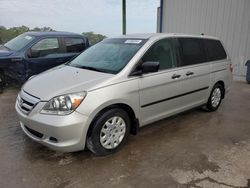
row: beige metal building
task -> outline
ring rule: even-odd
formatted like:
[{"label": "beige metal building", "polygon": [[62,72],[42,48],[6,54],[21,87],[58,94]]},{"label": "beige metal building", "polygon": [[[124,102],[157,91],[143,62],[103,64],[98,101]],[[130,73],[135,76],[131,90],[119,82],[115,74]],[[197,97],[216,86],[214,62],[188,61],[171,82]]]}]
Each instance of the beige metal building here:
[{"label": "beige metal building", "polygon": [[157,19],[158,27],[157,26],[158,32],[170,32],[183,33],[198,34],[205,33],[203,34],[219,37],[223,41],[228,51],[234,65],[234,75],[238,78],[243,77],[246,73],[246,69],[245,65],[246,61],[250,59],[250,0],[161,0],[160,6],[158,10],[158,21]]}]

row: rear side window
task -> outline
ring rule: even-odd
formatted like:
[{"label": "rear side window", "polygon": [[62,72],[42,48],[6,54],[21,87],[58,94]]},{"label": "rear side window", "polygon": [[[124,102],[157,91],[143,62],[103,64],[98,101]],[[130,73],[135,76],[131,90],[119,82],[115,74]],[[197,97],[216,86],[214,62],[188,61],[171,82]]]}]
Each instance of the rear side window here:
[{"label": "rear side window", "polygon": [[76,53],[81,52],[84,50],[85,50],[85,43],[83,39],[79,38],[65,38],[66,52],[72,53]]},{"label": "rear side window", "polygon": [[181,65],[181,66],[185,66],[202,63],[207,61],[205,50],[202,39],[194,38],[181,38],[179,39],[180,45],[180,53],[182,58]]},{"label": "rear side window", "polygon": [[208,55],[208,60],[211,61],[221,60],[226,59],[227,56],[225,51],[220,41],[216,40],[209,39],[205,39],[204,42]]}]

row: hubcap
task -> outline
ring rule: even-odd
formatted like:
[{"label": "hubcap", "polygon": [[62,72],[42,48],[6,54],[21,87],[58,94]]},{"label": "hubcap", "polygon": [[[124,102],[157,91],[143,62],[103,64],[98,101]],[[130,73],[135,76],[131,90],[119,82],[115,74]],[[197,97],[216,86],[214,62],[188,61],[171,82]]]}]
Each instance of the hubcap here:
[{"label": "hubcap", "polygon": [[212,101],[211,102],[213,107],[215,108],[219,105],[221,98],[221,92],[220,88],[215,88],[212,94],[212,98],[211,99]]},{"label": "hubcap", "polygon": [[103,126],[100,133],[100,142],[102,146],[106,149],[113,149],[117,147],[121,143],[124,138],[126,131],[126,124],[122,117],[115,116],[107,120]]}]

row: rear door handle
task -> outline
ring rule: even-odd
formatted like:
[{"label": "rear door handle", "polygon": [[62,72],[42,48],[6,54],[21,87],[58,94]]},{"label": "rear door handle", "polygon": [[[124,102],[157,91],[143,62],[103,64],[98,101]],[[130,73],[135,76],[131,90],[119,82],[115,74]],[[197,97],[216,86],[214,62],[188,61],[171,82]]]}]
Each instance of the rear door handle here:
[{"label": "rear door handle", "polygon": [[180,75],[174,74],[172,77],[172,79],[180,78],[182,76]]},{"label": "rear door handle", "polygon": [[193,72],[189,71],[186,73],[186,76],[190,76],[194,74]]}]

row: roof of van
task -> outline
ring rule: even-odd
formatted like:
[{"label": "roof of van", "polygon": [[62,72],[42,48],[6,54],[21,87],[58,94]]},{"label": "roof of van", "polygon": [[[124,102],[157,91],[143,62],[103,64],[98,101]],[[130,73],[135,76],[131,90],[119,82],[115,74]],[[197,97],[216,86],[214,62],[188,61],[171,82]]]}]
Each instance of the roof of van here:
[{"label": "roof of van", "polygon": [[129,38],[146,39],[155,38],[160,37],[158,38],[165,37],[184,37],[201,38],[213,39],[220,40],[216,37],[210,36],[200,34],[200,35],[183,34],[181,33],[144,33],[140,34],[131,34],[123,35],[116,38]]},{"label": "roof of van", "polygon": [[83,35],[69,32],[56,31],[40,32],[34,31],[31,31],[24,33],[29,35],[36,36],[77,36],[84,37]]}]

